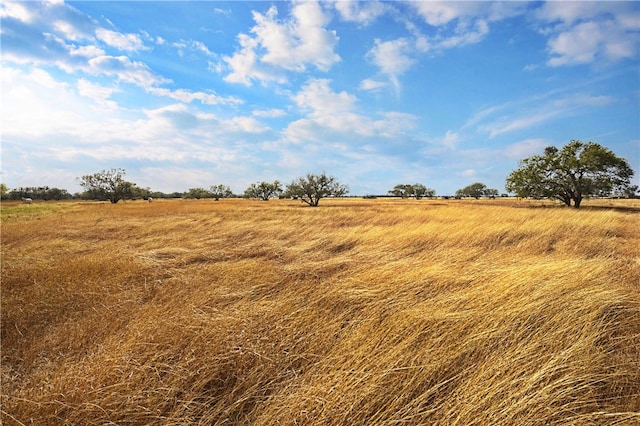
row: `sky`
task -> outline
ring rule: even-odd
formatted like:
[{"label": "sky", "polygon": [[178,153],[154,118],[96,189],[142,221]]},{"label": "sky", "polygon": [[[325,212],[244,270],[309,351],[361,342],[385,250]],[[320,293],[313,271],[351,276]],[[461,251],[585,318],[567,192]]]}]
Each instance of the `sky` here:
[{"label": "sky", "polygon": [[560,147],[574,139],[597,142],[628,160],[636,174],[632,182],[640,184],[640,2],[553,1],[543,2],[426,1],[396,2],[305,1],[301,2],[145,1],[20,2],[1,0],[1,180],[10,188],[45,185],[79,192],[78,177],[113,168],[125,168],[127,180],[154,191],[183,192],[191,188],[227,185],[239,195],[253,182],[280,180],[284,185],[309,173],[327,173],[348,186],[352,195],[384,194],[398,184],[421,183],[445,196],[476,181],[504,192],[505,179],[522,158],[542,153],[547,145]]}]

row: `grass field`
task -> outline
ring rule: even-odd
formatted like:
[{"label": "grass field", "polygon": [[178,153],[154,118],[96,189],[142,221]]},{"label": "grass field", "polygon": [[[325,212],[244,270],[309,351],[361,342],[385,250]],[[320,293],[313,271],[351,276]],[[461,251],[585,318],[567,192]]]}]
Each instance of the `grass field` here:
[{"label": "grass field", "polygon": [[322,200],[318,209],[294,201],[202,200],[165,200],[111,204],[77,202],[20,204],[2,203],[2,277],[1,286],[2,364],[2,424],[85,425],[125,424],[378,425],[415,424],[442,425],[640,425],[640,215],[638,201],[586,201],[580,211],[540,202],[509,200],[346,200]]}]

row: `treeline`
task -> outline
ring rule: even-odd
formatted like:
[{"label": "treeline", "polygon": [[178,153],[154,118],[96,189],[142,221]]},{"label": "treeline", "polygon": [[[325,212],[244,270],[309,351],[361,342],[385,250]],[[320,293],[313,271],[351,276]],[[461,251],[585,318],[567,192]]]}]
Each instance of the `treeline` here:
[{"label": "treeline", "polygon": [[[0,184],[0,197],[4,200],[20,200],[24,198],[29,198],[33,200],[51,201],[69,200],[71,199],[109,201],[109,194],[102,192],[93,190],[89,190],[72,194],[68,190],[59,188],[46,186],[38,187],[21,187],[10,189],[4,184]],[[217,185],[209,189],[199,188],[191,188],[184,192],[178,192],[166,193],[158,191],[153,191],[149,188],[141,188],[133,184],[125,198],[132,200],[154,198],[158,199],[163,198],[226,198],[237,197],[228,189],[220,193],[217,189]]]},{"label": "treeline", "polygon": [[[235,194],[229,186],[220,184],[211,186],[207,188],[200,187],[190,188],[186,191],[166,193],[159,191],[153,191],[149,188],[142,188],[133,183],[129,185],[122,198],[133,200],[162,199],[214,199],[218,200],[224,198],[257,198],[265,200],[276,197],[280,198],[293,196],[283,190],[279,182],[259,182],[252,184],[241,194]],[[30,198],[34,200],[65,200],[72,199],[110,201],[110,193],[93,188],[72,194],[65,189],[45,186],[41,187],[20,187],[9,190],[3,185],[2,199],[9,200],[20,200],[24,198]],[[399,184],[383,195],[365,195],[365,198],[388,197],[411,198],[419,199],[436,197],[436,191],[419,183],[414,184]],[[445,195],[444,198],[485,197],[494,198],[498,195],[498,191],[494,189],[487,189],[483,183],[475,183],[457,191],[455,196]],[[509,194],[502,194],[503,198]]]},{"label": "treeline", "polygon": [[[596,143],[572,140],[562,148],[552,146],[545,148],[543,155],[535,155],[521,160],[518,168],[508,175],[505,187],[508,192],[522,198],[555,199],[578,209],[584,197],[608,197],[631,198],[640,196],[640,188],[630,183],[634,171],[625,159],[617,156],[610,150]],[[211,198],[215,199],[236,197],[227,185],[214,185],[209,188],[190,188],[187,192],[167,194],[140,187],[124,179],[125,170],[114,168],[78,178],[78,182],[85,191],[72,196],[64,189],[44,187],[28,187],[9,190],[4,184],[0,184],[1,198],[17,200],[25,198],[48,200],[59,200],[71,198],[117,202],[124,199],[173,198]],[[311,206],[317,206],[320,198],[345,196],[349,191],[348,186],[323,173],[319,175],[308,174],[293,181],[285,187],[278,181],[253,183],[244,192],[243,197],[266,200],[277,197],[297,198]],[[410,184],[399,184],[387,192],[389,196],[420,199],[435,197],[436,191],[420,183]],[[488,188],[485,184],[477,182],[456,191],[455,198],[470,197],[477,198],[496,198],[499,193],[497,189]]]},{"label": "treeline", "polygon": [[9,190],[3,183],[2,186],[2,199],[13,200],[20,200],[24,198],[29,198],[39,200],[56,200],[56,201],[75,198],[67,190],[58,188],[45,186],[41,187],[20,187]]}]

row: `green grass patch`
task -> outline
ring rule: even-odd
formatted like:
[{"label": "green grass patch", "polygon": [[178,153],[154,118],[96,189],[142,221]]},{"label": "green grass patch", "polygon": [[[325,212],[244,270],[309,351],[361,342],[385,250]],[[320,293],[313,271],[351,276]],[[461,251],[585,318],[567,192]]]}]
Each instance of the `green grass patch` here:
[{"label": "green grass patch", "polygon": [[0,219],[3,223],[8,221],[19,220],[27,220],[58,212],[59,211],[68,207],[69,203],[55,202],[35,202],[32,204],[26,204],[19,202],[15,202],[3,201],[0,205]]}]

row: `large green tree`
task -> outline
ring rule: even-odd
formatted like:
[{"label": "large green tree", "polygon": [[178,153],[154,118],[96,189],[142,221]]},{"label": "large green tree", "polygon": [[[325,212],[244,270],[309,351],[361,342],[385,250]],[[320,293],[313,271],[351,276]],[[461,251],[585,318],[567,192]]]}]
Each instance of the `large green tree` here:
[{"label": "large green tree", "polygon": [[291,183],[287,187],[285,194],[292,197],[297,198],[310,206],[314,207],[318,206],[320,199],[327,197],[340,197],[348,193],[348,186],[340,183],[333,176],[327,176],[325,172],[319,175],[309,174],[305,177],[301,177]]},{"label": "large green tree", "polygon": [[584,142],[577,140],[572,140],[561,149],[551,146],[546,148],[543,155],[535,155],[521,160],[519,168],[513,171],[506,179],[506,189],[520,197],[543,198],[558,199],[570,207],[572,200],[574,208],[579,208],[584,197],[595,196],[606,196],[628,192],[630,185],[630,180],[634,173],[628,162],[623,158],[617,156],[609,149],[594,142]]},{"label": "large green tree", "polygon": [[80,186],[84,188],[85,192],[83,196],[89,199],[108,200],[114,204],[125,198],[131,198],[134,193],[135,184],[124,180],[125,170],[120,168],[113,168],[109,170],[104,170],[90,175],[86,175],[78,178]]}]

